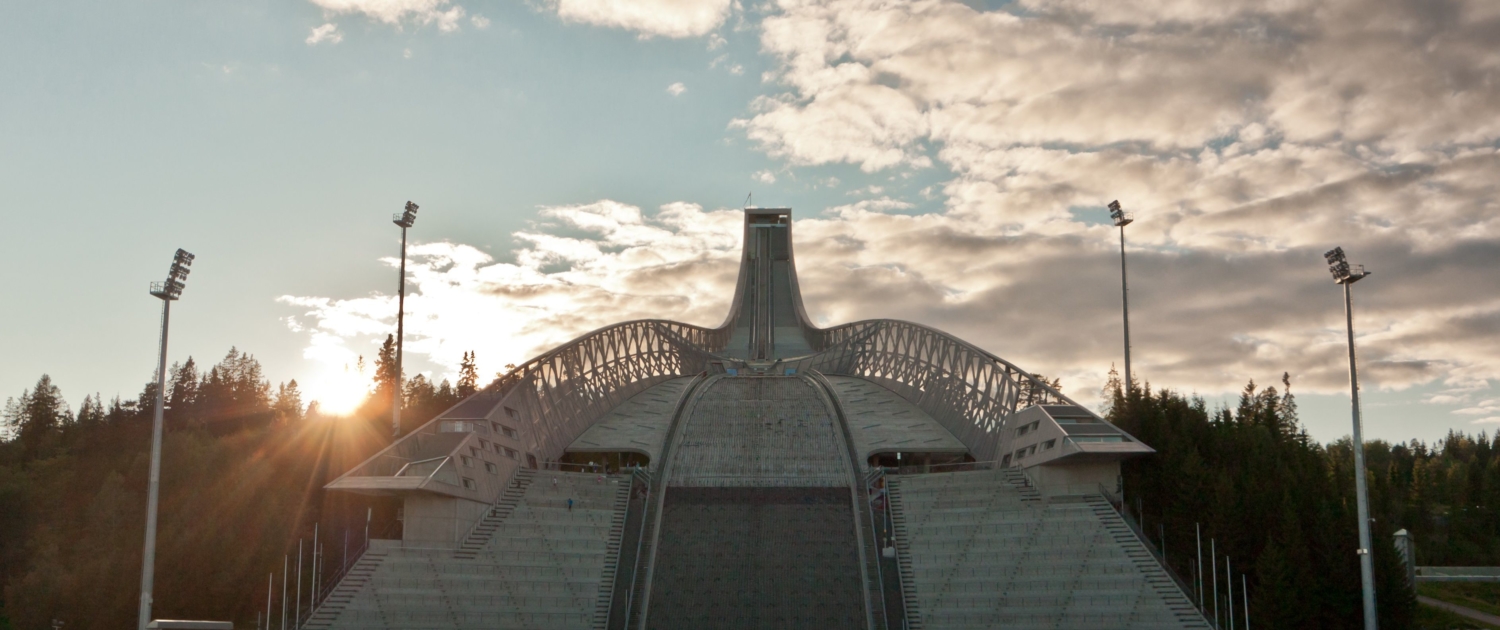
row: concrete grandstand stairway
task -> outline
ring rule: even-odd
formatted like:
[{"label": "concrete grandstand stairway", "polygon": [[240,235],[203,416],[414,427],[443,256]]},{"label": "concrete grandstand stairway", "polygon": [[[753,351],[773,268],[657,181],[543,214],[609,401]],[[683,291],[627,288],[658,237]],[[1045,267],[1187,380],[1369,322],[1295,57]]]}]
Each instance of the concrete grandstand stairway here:
[{"label": "concrete grandstand stairway", "polygon": [[336,587],[305,623],[304,628],[315,629],[327,628],[369,583],[387,554],[386,549],[368,549],[349,570]]},{"label": "concrete grandstand stairway", "polygon": [[908,618],[913,628],[1116,629],[1169,629],[1210,627],[1107,503],[1081,496],[1042,498],[1025,486],[1013,470],[888,476]]},{"label": "concrete grandstand stairway", "polygon": [[1201,622],[1202,617],[1185,593],[1183,589],[1165,570],[1124,519],[1104,497],[1097,495],[1088,495],[1084,500],[1116,542],[1131,558],[1148,582],[1176,616],[1188,623],[1187,627],[1208,627],[1204,625],[1190,625],[1195,619]]},{"label": "concrete grandstand stairway", "polygon": [[460,545],[454,557],[462,559],[474,559],[490,538],[520,502],[525,492],[535,477],[535,471],[530,469],[519,469],[498,502],[483,516],[481,520]]},{"label": "concrete grandstand stairway", "polygon": [[316,614],[309,628],[354,629],[414,629],[545,628],[602,629],[606,625],[629,489],[629,477],[543,471],[530,471],[530,483],[514,485],[506,492],[517,500],[503,511],[492,511],[483,524],[490,532],[470,558],[455,557],[453,549],[424,549],[405,547],[394,541],[378,541],[360,562],[373,561],[370,571],[357,566],[335,591],[341,595],[336,602],[332,596]]}]

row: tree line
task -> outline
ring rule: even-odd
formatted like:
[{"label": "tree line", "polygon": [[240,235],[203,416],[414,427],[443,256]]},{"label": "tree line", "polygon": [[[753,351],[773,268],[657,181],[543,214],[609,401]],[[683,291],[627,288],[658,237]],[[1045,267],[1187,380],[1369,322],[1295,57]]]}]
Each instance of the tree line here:
[{"label": "tree line", "polygon": [[[272,386],[255,357],[232,347],[222,360],[204,371],[192,357],[171,367],[166,380],[161,485],[153,612],[156,618],[231,619],[239,627],[253,627],[265,608],[265,583],[274,570],[279,594],[283,556],[291,554],[294,567],[298,540],[310,542],[316,524],[330,566],[340,564],[346,534],[357,546],[370,514],[375,535],[392,531],[397,505],[387,500],[323,491],[322,486],[392,442],[389,420],[394,387],[401,383],[403,432],[425,423],[479,388],[473,352],[465,353],[457,385],[419,375],[397,381],[392,340],[388,338],[375,359],[375,374],[363,403],[348,418],[326,418],[314,404],[306,404],[295,380]],[[135,398],[86,396],[75,414],[50,376],[42,375],[33,387],[7,399],[0,420],[13,430],[11,440],[0,443],[0,628],[50,629],[54,620],[73,630],[133,627],[138,604],[151,428],[157,386],[149,382]]]},{"label": "tree line", "polygon": [[[1126,505],[1141,517],[1143,533],[1164,550],[1173,569],[1191,584],[1198,574],[1198,534],[1201,530],[1206,573],[1210,541],[1217,548],[1220,598],[1227,593],[1226,559],[1234,563],[1237,618],[1243,614],[1240,574],[1246,576],[1253,627],[1287,629],[1355,629],[1363,627],[1352,443],[1348,437],[1327,445],[1316,444],[1301,427],[1289,378],[1283,375],[1283,390],[1248,383],[1234,408],[1209,409],[1203,399],[1164,389],[1152,392],[1149,384],[1125,392],[1116,377],[1106,387],[1109,419],[1157,450],[1155,455],[1126,462],[1122,470]],[[1417,605],[1392,537],[1403,528],[1416,540],[1417,565],[1500,566],[1500,435],[1450,433],[1438,443],[1368,441],[1365,447],[1380,627],[1413,628]]]},{"label": "tree line", "polygon": [[[457,383],[396,378],[392,339],[377,353],[368,396],[351,417],[331,420],[304,402],[295,380],[272,386],[253,355],[234,349],[205,371],[191,358],[169,370],[154,611],[158,617],[232,619],[239,627],[253,627],[265,604],[265,580],[273,571],[279,588],[281,561],[318,528],[331,566],[340,564],[344,535],[359,541],[369,513],[377,536],[395,524],[395,503],[347,493],[323,493],[322,486],[391,443],[390,404],[399,382],[404,432],[424,423],[479,388],[473,353],[466,353]],[[1196,583],[1196,527],[1248,583],[1253,627],[1341,629],[1361,627],[1351,442],[1315,443],[1301,427],[1288,379],[1281,389],[1248,384],[1234,408],[1209,409],[1203,399],[1145,385],[1125,391],[1115,377],[1106,388],[1107,418],[1157,450],[1157,454],[1128,462],[1123,469],[1125,500],[1179,576]],[[0,628],[49,628],[54,619],[76,629],[129,627],[137,606],[154,383],[130,399],[87,396],[74,413],[48,375],[5,403],[3,418],[18,430],[14,439],[0,444]],[[1500,437],[1452,433],[1436,444],[1369,442],[1366,446],[1382,628],[1410,628],[1415,604],[1391,542],[1394,531],[1406,528],[1416,540],[1419,564],[1500,566]]]}]

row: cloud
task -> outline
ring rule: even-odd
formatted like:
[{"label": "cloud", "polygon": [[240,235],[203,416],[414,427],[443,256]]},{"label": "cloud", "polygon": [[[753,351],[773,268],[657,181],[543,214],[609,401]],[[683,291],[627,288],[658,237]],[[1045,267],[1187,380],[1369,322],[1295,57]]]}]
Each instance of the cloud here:
[{"label": "cloud", "polygon": [[[1129,229],[1136,369],[1161,382],[1206,392],[1226,391],[1252,375],[1264,380],[1289,369],[1302,391],[1338,391],[1338,305],[1317,254],[1339,243],[1377,273],[1354,291],[1364,377],[1378,387],[1399,388],[1440,379],[1453,396],[1486,388],[1500,373],[1500,283],[1483,275],[1499,261],[1500,83],[1485,80],[1500,68],[1493,51],[1498,13],[1485,2],[1453,2],[1448,13],[1403,0],[1233,1],[1210,9],[1190,4],[1092,0],[1027,0],[989,12],[959,1],[776,0],[761,26],[761,49],[777,61],[764,78],[783,89],[752,102],[752,114],[731,124],[763,151],[795,167],[850,163],[869,173],[942,168],[948,180],[924,193],[942,200],[942,211],[910,220],[871,204],[829,210],[847,222],[839,242],[865,254],[867,267],[897,270],[881,281],[905,283],[919,277],[940,307],[921,315],[957,330],[977,330],[989,303],[1003,323],[1018,299],[1038,318],[1015,318],[1017,328],[1035,328],[1027,321],[1069,321],[1068,330],[1045,335],[1051,355],[1037,353],[1031,337],[1004,342],[1039,361],[1037,369],[1101,371],[1119,350],[1100,330],[1118,335],[1118,318],[1096,297],[1113,293],[1107,251],[1117,234],[1096,226],[1109,199],[1121,199],[1139,218]],[[927,248],[959,235],[987,258],[982,266]],[[930,228],[883,243],[873,223],[908,222]],[[966,270],[958,276],[927,263],[932,259]],[[1085,290],[1098,304],[1075,303]],[[837,299],[849,309],[863,297]]]},{"label": "cloud", "polygon": [[[482,371],[490,375],[508,363],[520,363],[583,332],[628,319],[670,316],[715,326],[723,316],[738,266],[740,211],[707,212],[692,204],[668,204],[648,218],[639,208],[607,200],[591,204],[542,208],[543,222],[537,228],[516,233],[515,262],[501,262],[466,244],[426,243],[410,247],[405,353],[438,365],[437,378],[455,376],[463,351],[476,350]],[[377,294],[350,298],[283,296],[279,301],[299,311],[287,325],[310,340],[303,357],[320,366],[321,373],[338,374],[360,354],[370,361],[379,342],[394,328],[395,296]]]},{"label": "cloud", "polygon": [[327,42],[331,45],[336,44],[342,41],[343,35],[337,31],[337,24],[329,23],[325,23],[324,25],[311,29],[310,35],[305,39],[306,45],[313,46],[323,42]]},{"label": "cloud", "polygon": [[729,15],[732,7],[731,0],[544,0],[545,5],[565,21],[636,31],[642,39],[657,36],[672,38],[700,37],[708,34],[721,25]]},{"label": "cloud", "polygon": [[[1127,229],[1134,368],[1154,383],[1212,395],[1291,374],[1296,392],[1341,393],[1347,386],[1342,295],[1329,279],[1320,253],[1338,244],[1376,273],[1353,288],[1361,374],[1365,388],[1397,389],[1437,382],[1431,403],[1465,407],[1460,417],[1500,418],[1485,400],[1500,371],[1500,161],[1500,58],[1492,53],[1500,13],[1490,3],[1455,0],[1443,11],[1403,0],[1234,0],[1212,6],[1088,0],[1022,0],[1010,10],[982,11],[952,0],[776,0],[758,30],[773,92],[754,101],[733,128],[782,165],[766,175],[806,166],[851,165],[869,174],[850,181],[866,199],[845,206],[796,208],[797,259],[809,314],[822,325],[876,317],[908,319],[944,329],[1034,371],[1062,377],[1066,392],[1089,401],[1120,354],[1119,232],[1104,224],[1104,204],[1118,198],[1138,219]],[[715,325],[728,309],[740,239],[739,213],[676,203],[650,214],[622,202],[543,208],[539,225],[518,233],[514,262],[497,262],[460,244],[425,244],[412,303],[424,310],[415,346],[450,370],[464,349],[479,349],[484,361],[516,362],[589,329],[631,317],[665,317]],[[389,296],[308,301],[300,324],[364,352],[389,326]],[[665,35],[663,31],[566,13],[606,4],[559,2],[550,3],[565,19]],[[922,172],[922,192],[907,195],[901,183],[912,172]],[[843,185],[825,172],[805,177],[821,188]]]},{"label": "cloud", "polygon": [[667,92],[674,97],[679,96],[688,90],[682,82],[675,82],[666,88]]},{"label": "cloud", "polygon": [[775,174],[769,170],[762,170],[752,174],[752,179],[761,183],[768,184],[774,184],[777,180]]},{"label": "cloud", "polygon": [[476,28],[482,30],[487,29],[490,25],[492,21],[488,18],[477,14],[470,17],[471,24]]},{"label": "cloud", "polygon": [[[1010,232],[1004,224],[987,226],[951,213],[907,214],[912,204],[886,197],[798,215],[794,224],[800,280],[810,316],[822,326],[882,316],[921,322],[958,335],[1031,370],[1062,377],[1070,394],[1091,401],[1119,353],[1118,268],[1112,228],[1101,226],[1052,234]],[[606,200],[591,204],[543,208],[538,226],[516,233],[515,262],[500,262],[466,245],[434,242],[413,247],[408,299],[408,353],[427,358],[451,376],[464,350],[479,350],[486,371],[524,360],[588,330],[627,319],[664,317],[715,326],[727,313],[739,257],[741,212],[734,210],[706,211],[692,204],[669,204],[650,216],[633,206]],[[1342,392],[1347,385],[1340,293],[1326,278],[1318,250],[1303,248],[1227,255],[1211,252],[1138,250],[1131,252],[1134,357],[1139,373],[1155,382],[1206,393],[1236,390],[1249,378],[1269,383],[1288,370],[1299,392]],[[1450,334],[1453,310],[1441,304],[1417,318],[1410,307],[1368,291],[1361,299],[1359,317],[1362,372],[1369,387],[1402,387],[1435,379],[1469,380],[1500,374],[1496,340]],[[355,352],[368,355],[393,325],[394,297],[379,295],[358,298],[286,297],[282,301],[303,310],[292,322],[311,336],[308,358],[338,368]]]},{"label": "cloud", "polygon": [[463,7],[451,4],[450,0],[308,0],[322,9],[326,15],[361,14],[376,21],[395,26],[400,26],[408,23],[418,25],[435,25],[441,32],[456,32],[466,12]]}]

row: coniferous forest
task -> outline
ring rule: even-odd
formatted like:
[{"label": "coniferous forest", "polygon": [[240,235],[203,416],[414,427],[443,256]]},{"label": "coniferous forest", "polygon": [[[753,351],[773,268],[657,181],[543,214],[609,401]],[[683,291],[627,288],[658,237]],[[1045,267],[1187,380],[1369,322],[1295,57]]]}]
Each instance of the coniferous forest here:
[{"label": "coniferous forest", "polygon": [[[341,565],[345,536],[357,547],[368,521],[374,537],[395,532],[395,506],[378,500],[322,490],[324,484],[390,443],[389,415],[396,380],[390,340],[376,358],[369,398],[350,418],[333,418],[305,408],[295,380],[272,386],[253,356],[234,349],[205,371],[190,359],[171,368],[167,388],[154,613],[157,618],[232,619],[238,627],[253,628],[265,609],[268,576],[280,590],[283,559],[290,554],[293,572],[299,540],[309,547],[316,526],[330,566]],[[1124,500],[1153,544],[1164,545],[1170,565],[1189,584],[1197,583],[1197,530],[1218,553],[1220,575],[1232,561],[1238,617],[1241,573],[1249,589],[1252,622],[1255,628],[1336,629],[1361,627],[1351,443],[1317,444],[1300,428],[1291,389],[1247,385],[1237,407],[1211,410],[1201,399],[1147,387],[1126,392],[1115,378],[1107,388],[1108,418],[1158,451],[1124,466]],[[20,431],[0,448],[0,628],[41,629],[59,620],[72,630],[130,627],[137,610],[154,384],[132,399],[87,397],[75,413],[63,400],[61,388],[44,374],[34,386],[6,401],[4,419]],[[1453,434],[1436,444],[1369,442],[1367,453],[1382,629],[1413,628],[1416,601],[1404,582],[1391,534],[1405,527],[1417,541],[1420,565],[1500,565],[1500,444],[1494,436]],[[473,355],[468,353],[457,385],[414,377],[403,385],[403,427],[410,431],[477,389]]]},{"label": "coniferous forest", "polygon": [[[323,484],[368,458],[391,441],[390,408],[394,378],[394,348],[389,338],[375,361],[375,374],[366,403],[348,418],[324,417],[315,407],[305,408],[295,380],[272,387],[253,356],[232,348],[220,362],[204,371],[190,358],[168,372],[153,611],[155,618],[232,619],[237,627],[256,628],[257,614],[264,615],[268,576],[274,572],[279,607],[283,557],[289,554],[294,586],[299,538],[309,554],[316,525],[329,567],[340,566],[347,534],[351,550],[362,542],[368,517],[373,538],[395,532],[395,506],[378,500],[322,490]],[[69,409],[57,384],[44,374],[33,387],[7,400],[3,418],[19,435],[0,445],[0,628],[43,629],[60,620],[70,630],[134,627],[138,607],[151,429],[155,395],[154,382],[129,401],[88,395],[75,413]],[[477,389],[473,355],[467,354],[458,384],[433,384],[421,375],[408,379],[403,388],[403,430],[415,428]],[[304,557],[306,587],[312,582],[310,555]]]},{"label": "coniferous forest", "polygon": [[[1105,389],[1110,405],[1108,418],[1158,451],[1155,455],[1131,461],[1123,467],[1125,503],[1140,518],[1142,531],[1155,545],[1165,547],[1168,563],[1188,584],[1198,582],[1198,534],[1201,529],[1205,572],[1211,571],[1210,544],[1217,550],[1218,592],[1227,594],[1226,562],[1233,566],[1236,617],[1243,619],[1241,576],[1248,586],[1252,627],[1286,629],[1354,629],[1363,628],[1352,442],[1347,438],[1325,446],[1312,441],[1300,426],[1289,379],[1283,375],[1283,390],[1247,384],[1235,408],[1209,409],[1203,400],[1164,389],[1151,393],[1150,385],[1125,393],[1114,378]],[[1440,443],[1392,444],[1377,440],[1365,443],[1380,628],[1415,628],[1416,602],[1394,544],[1393,533],[1405,528],[1416,540],[1418,565],[1500,566],[1500,437],[1451,433]],[[1204,581],[1206,594],[1213,592],[1211,573]]]}]

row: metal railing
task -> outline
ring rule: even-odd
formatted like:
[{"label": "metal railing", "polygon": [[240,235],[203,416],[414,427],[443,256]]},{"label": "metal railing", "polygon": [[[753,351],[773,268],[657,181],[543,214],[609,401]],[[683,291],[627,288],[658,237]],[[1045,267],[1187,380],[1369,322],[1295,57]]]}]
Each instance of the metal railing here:
[{"label": "metal railing", "polygon": [[513,487],[518,487],[520,479],[520,471],[524,469],[518,466],[513,468],[507,480],[501,487],[492,503],[471,526],[464,536],[458,539],[459,548],[473,536],[475,531],[490,517],[503,499],[506,493]]},{"label": "metal railing", "polygon": [[[638,613],[636,607],[630,610],[631,614],[639,614],[639,629],[645,630],[648,619],[652,580],[655,566],[654,561],[659,542],[666,490],[673,463],[673,446],[679,437],[697,400],[721,375],[709,376],[705,373],[699,375],[685,388],[664,441],[660,460],[661,465],[654,477],[645,520],[651,522],[650,533],[651,541],[645,564]],[[631,615],[627,615],[627,624]],[[641,571],[638,565],[637,574]]]},{"label": "metal railing", "polygon": [[[370,547],[371,536],[367,533],[362,543],[351,553],[346,552],[339,568],[329,579],[327,583],[315,588],[313,598],[306,610],[296,617],[294,621],[294,628],[301,628],[317,613],[321,606],[337,589],[352,568],[358,564]],[[388,535],[394,532],[396,525],[392,524],[381,530],[380,535]]]},{"label": "metal railing", "polygon": [[[1143,531],[1136,519],[1130,514],[1122,499],[1102,484],[1098,484],[1099,493],[1140,541],[1145,548],[1173,581],[1185,597],[1194,608],[1198,608],[1197,603],[1192,595],[1195,591],[1175,570],[1167,561],[1165,556]],[[1199,612],[1207,618],[1207,612],[1199,608]]]},{"label": "metal railing", "polygon": [[[960,462],[892,467],[878,467],[885,475],[906,475],[993,470],[1020,470],[1020,469],[1002,465],[996,461],[977,461],[973,462]],[[1029,477],[1022,472],[1028,486],[1034,486]]]},{"label": "metal railing", "polygon": [[[849,428],[847,419],[838,401],[837,395],[830,382],[820,373],[812,371],[803,375],[804,379],[814,386],[821,400],[832,414],[832,420],[838,425],[839,431],[834,435],[843,447],[847,458],[844,465],[850,482],[850,496],[862,582],[865,592],[865,603],[867,626],[872,630],[876,629],[876,608],[875,595],[871,593],[871,578],[875,578],[874,589],[879,597],[879,619],[885,623],[887,619],[887,607],[885,602],[883,576],[879,566],[879,551],[873,528],[868,532],[868,539],[864,530],[862,513],[869,512],[868,495],[859,471],[859,455]],[[875,564],[875,575],[871,577],[869,564],[872,560]]]},{"label": "metal railing", "polygon": [[[890,604],[885,595],[887,581],[883,563],[885,546],[882,542],[880,536],[882,529],[891,537],[891,548],[894,549],[894,538],[889,523],[888,508],[890,501],[888,489],[882,497],[882,508],[878,517],[875,510],[872,490],[880,481],[884,480],[884,471],[877,469],[864,478],[865,490],[864,499],[872,536],[875,540],[877,576],[880,582],[881,604],[885,613],[884,617],[886,626],[889,630],[891,623]],[[905,627],[905,601],[900,599],[902,627]],[[904,592],[904,587],[901,583],[899,569],[895,577],[898,592]],[[877,524],[877,517],[881,523]]]},{"label": "metal railing", "polygon": [[645,535],[651,511],[649,507],[652,496],[653,478],[648,470],[638,469],[633,473],[633,477],[640,477],[644,483],[645,495],[642,499],[642,512],[639,529],[637,535],[637,543],[631,571],[630,585],[627,592],[624,618],[628,627],[628,625],[634,602],[634,597],[642,560],[641,556],[644,545]]},{"label": "metal railing", "polygon": [[[614,608],[615,583],[620,580],[620,570],[622,565],[619,561],[620,550],[616,549],[615,573],[607,590],[603,588],[603,584],[601,582],[601,591],[607,599],[604,616],[605,625],[608,626]],[[627,489],[627,496],[625,512],[621,521],[621,528],[622,544],[626,524],[629,520],[631,507],[634,498],[635,486],[639,479],[640,468],[634,467],[629,474],[627,483],[631,486]],[[599,474],[604,474],[601,466]],[[647,478],[649,483],[649,474]]]}]

